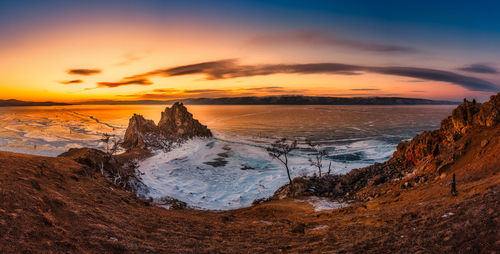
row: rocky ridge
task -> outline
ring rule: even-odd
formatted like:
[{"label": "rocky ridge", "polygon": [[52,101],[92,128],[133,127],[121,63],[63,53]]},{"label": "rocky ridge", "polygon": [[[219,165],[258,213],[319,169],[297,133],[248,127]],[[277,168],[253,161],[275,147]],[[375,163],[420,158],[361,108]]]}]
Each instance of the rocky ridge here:
[{"label": "rocky ridge", "polygon": [[[484,129],[490,129],[497,126],[500,122],[500,93],[492,96],[488,102],[480,103],[465,101],[452,111],[451,115],[443,120],[439,129],[432,131],[426,131],[416,136],[410,141],[401,142],[391,158],[385,162],[354,170],[345,175],[329,175],[322,177],[298,178],[294,179],[295,195],[313,195],[328,196],[336,198],[366,200],[381,194],[361,191],[364,187],[382,185],[380,184],[399,182],[402,189],[415,186],[437,177],[444,177],[448,169],[462,157],[467,150],[474,136],[473,134]],[[282,199],[291,195],[290,187],[286,185],[276,191],[272,199]],[[480,141],[483,148],[489,141],[485,139]]]},{"label": "rocky ridge", "polygon": [[129,124],[127,128],[124,136],[124,140],[121,146],[128,150],[135,149],[147,150],[154,149],[160,149],[168,145],[167,139],[160,135],[159,129],[156,125],[153,120],[147,120],[141,115],[134,114],[129,120]]}]

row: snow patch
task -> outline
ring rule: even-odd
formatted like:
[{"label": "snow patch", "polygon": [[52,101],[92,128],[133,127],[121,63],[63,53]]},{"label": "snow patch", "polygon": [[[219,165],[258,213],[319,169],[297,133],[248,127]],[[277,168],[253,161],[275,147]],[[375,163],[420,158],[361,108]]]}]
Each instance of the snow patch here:
[{"label": "snow patch", "polygon": [[315,212],[333,210],[343,208],[348,206],[348,204],[346,203],[339,202],[330,200],[330,199],[322,197],[314,197],[314,196],[308,198],[304,200],[298,200],[298,202],[306,202],[311,205],[314,209]]},{"label": "snow patch", "polygon": [[454,215],[454,213],[450,212],[446,213],[440,217],[444,218],[449,217]]},{"label": "snow patch", "polygon": [[317,231],[325,230],[329,228],[329,226],[325,225],[321,225],[317,226],[313,228],[306,230],[306,232]]}]

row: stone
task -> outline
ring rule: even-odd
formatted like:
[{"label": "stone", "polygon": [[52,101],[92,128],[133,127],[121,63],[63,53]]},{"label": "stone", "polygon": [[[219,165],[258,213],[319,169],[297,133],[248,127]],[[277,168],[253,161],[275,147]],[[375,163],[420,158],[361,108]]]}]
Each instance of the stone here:
[{"label": "stone", "polygon": [[481,147],[483,148],[488,145],[489,141],[485,139],[486,140],[482,140],[481,143]]},{"label": "stone", "polygon": [[291,232],[293,233],[297,233],[304,234],[305,232],[305,224],[300,222],[297,222],[292,224],[292,228]]}]

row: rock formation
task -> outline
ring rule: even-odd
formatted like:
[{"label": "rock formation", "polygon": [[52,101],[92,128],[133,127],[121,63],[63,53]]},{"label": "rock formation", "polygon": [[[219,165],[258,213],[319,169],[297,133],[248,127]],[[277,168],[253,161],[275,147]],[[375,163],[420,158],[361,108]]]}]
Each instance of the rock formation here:
[{"label": "rock formation", "polygon": [[162,112],[161,120],[159,121],[158,126],[159,130],[162,135],[170,140],[182,140],[189,139],[195,137],[212,137],[211,131],[204,125],[200,124],[198,120],[194,119],[191,113],[188,112],[186,107],[180,102],[177,102],[173,104],[171,108],[166,108],[164,112]]},{"label": "rock formation", "polygon": [[164,138],[160,134],[159,128],[155,125],[154,121],[145,119],[144,117],[140,115],[135,114],[130,118],[128,127],[125,133],[124,140],[122,144],[123,147],[129,150],[135,148],[147,150],[152,149],[159,149],[163,147],[166,143]]},{"label": "rock formation", "polygon": [[474,130],[493,127],[500,123],[500,92],[496,95],[492,96],[489,101],[482,104],[466,101],[453,110],[452,115],[446,118],[442,121],[440,129],[432,131],[427,131],[418,135],[410,141],[400,143],[392,159],[401,161],[407,166],[414,166],[418,164],[427,157],[439,158],[448,155],[452,155],[464,149],[468,141],[458,142],[460,138],[464,137],[465,135]]},{"label": "rock formation", "polygon": [[114,155],[109,158],[105,152],[92,148],[72,148],[67,151],[59,155],[60,158],[66,158],[75,161],[84,166],[86,175],[92,176],[96,172],[100,173],[105,177],[113,182],[115,185],[127,190],[132,191],[138,194],[145,193],[147,192],[147,188],[140,180],[137,175],[136,169],[137,159],[139,159],[145,155],[131,153],[119,155]]},{"label": "rock formation", "polygon": [[[482,104],[466,101],[453,110],[452,114],[442,121],[440,129],[432,131],[426,131],[416,136],[410,141],[401,142],[394,153],[392,158],[385,162],[354,170],[345,175],[326,176],[321,178],[316,177],[305,179],[298,178],[294,179],[294,184],[298,190],[296,195],[321,195],[325,196],[353,198],[353,194],[368,186],[374,186],[393,181],[401,181],[401,188],[409,188],[440,176],[452,165],[465,154],[474,137],[474,133],[484,129],[496,127],[500,122],[500,93],[492,96],[489,101]],[[280,199],[288,196],[290,191],[288,186],[284,186],[275,193],[274,198]],[[369,197],[367,193],[361,194],[357,193],[356,199],[365,199]],[[488,145],[488,140],[479,140],[480,146],[483,148]]]},{"label": "rock formation", "polygon": [[157,125],[151,120],[146,120],[143,116],[134,114],[130,120],[129,125],[125,133],[124,140],[122,146],[129,151],[135,149],[147,150],[164,149],[168,148],[172,142],[181,142],[194,137],[212,137],[211,131],[197,120],[193,118],[192,114],[188,112],[186,107],[181,102],[175,102],[170,109],[168,106],[163,113],[162,111],[161,119]]}]

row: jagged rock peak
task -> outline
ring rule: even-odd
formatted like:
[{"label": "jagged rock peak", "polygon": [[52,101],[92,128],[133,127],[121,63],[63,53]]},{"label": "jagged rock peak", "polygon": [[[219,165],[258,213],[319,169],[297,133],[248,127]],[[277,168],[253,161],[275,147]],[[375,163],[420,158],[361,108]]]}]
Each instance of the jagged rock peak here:
[{"label": "jagged rock peak", "polygon": [[411,141],[401,142],[398,146],[396,152],[391,160],[398,160],[402,162],[406,165],[417,165],[423,159],[428,156],[435,158],[440,154],[442,157],[447,154],[449,158],[440,158],[441,162],[453,161],[452,155],[460,152],[466,144],[457,144],[457,140],[473,130],[484,128],[491,128],[497,126],[500,122],[500,93],[490,97],[490,100],[484,103],[478,103],[466,101],[453,110],[451,115],[444,119],[439,130],[431,131],[426,131],[414,137]]},{"label": "jagged rock peak", "polygon": [[201,124],[198,120],[194,119],[192,114],[188,112],[186,107],[184,106],[182,102],[176,102],[170,108],[166,107],[164,112],[162,112],[161,119],[158,124],[159,132],[160,130],[161,135],[170,140],[178,141],[179,140],[184,140],[195,137],[212,137],[212,133],[206,126]]},{"label": "jagged rock peak", "polygon": [[481,127],[492,127],[496,125],[500,122],[500,93],[499,93],[490,97],[490,100],[482,104],[468,101],[466,101],[453,110],[452,115],[443,120],[441,126],[441,130],[449,141],[455,140],[470,131],[471,129]]},{"label": "jagged rock peak", "polygon": [[135,148],[144,149],[148,150],[150,148],[161,148],[164,143],[163,137],[161,137],[159,130],[154,121],[145,119],[142,115],[135,114],[130,118],[128,127],[125,133],[124,140],[122,146],[128,150]]},{"label": "jagged rock peak", "polygon": [[172,142],[181,142],[194,137],[212,137],[211,131],[197,120],[193,118],[192,114],[188,112],[186,107],[181,102],[176,102],[170,108],[166,107],[165,111],[161,113],[161,119],[157,125],[151,120],[146,120],[143,116],[135,114],[130,118],[128,127],[125,133],[124,140],[121,146],[128,150],[137,149],[147,150],[156,149],[168,149],[168,148]]}]

